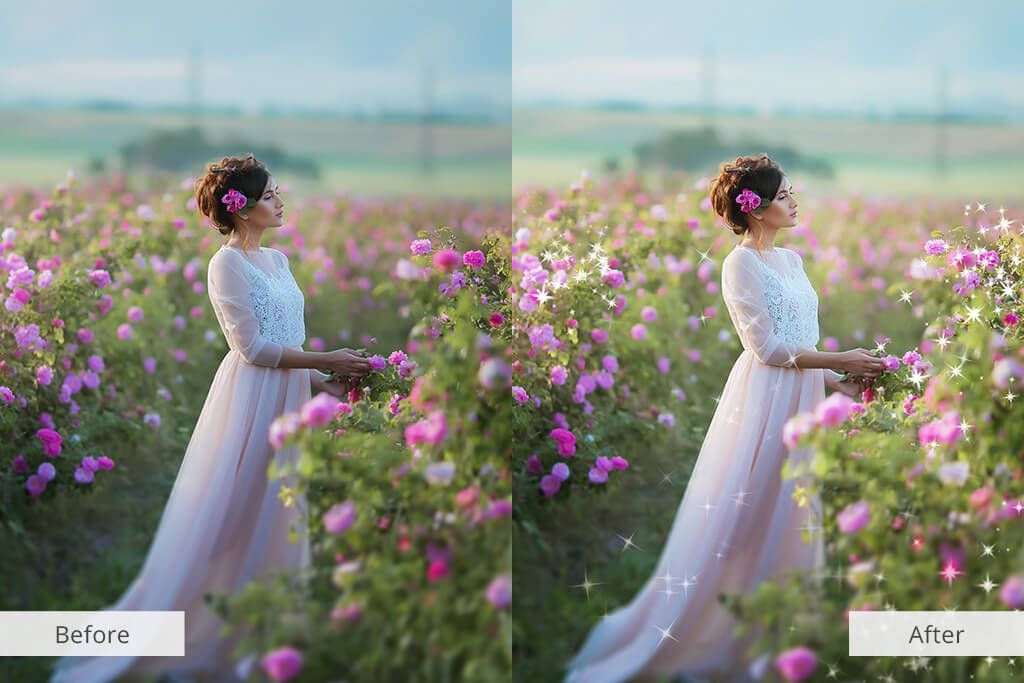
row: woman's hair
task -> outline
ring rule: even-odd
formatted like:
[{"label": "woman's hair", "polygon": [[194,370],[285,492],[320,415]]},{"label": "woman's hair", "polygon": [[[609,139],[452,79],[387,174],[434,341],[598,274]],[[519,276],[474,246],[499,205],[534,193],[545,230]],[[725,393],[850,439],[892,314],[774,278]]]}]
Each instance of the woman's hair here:
[{"label": "woman's hair", "polygon": [[770,159],[766,153],[754,156],[742,156],[721,165],[719,175],[711,183],[709,187],[710,200],[715,213],[720,216],[735,234],[742,235],[749,229],[748,214],[743,212],[736,199],[744,189],[750,189],[761,197],[773,199],[782,181],[783,173],[778,164]]},{"label": "woman's hair", "polygon": [[235,189],[246,197],[248,206],[254,205],[261,197],[270,176],[266,166],[250,153],[244,156],[226,157],[219,161],[208,164],[205,175],[195,182],[195,198],[200,212],[224,235],[229,235],[235,228],[232,216],[221,199],[230,189]]}]

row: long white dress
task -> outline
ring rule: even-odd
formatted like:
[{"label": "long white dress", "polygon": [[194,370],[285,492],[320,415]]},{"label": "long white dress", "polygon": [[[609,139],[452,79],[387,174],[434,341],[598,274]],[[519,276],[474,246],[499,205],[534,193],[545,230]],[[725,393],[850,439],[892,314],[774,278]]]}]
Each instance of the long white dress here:
[{"label": "long white dress", "polygon": [[783,424],[797,412],[812,410],[824,397],[825,370],[793,368],[789,358],[800,350],[815,350],[819,339],[817,312],[818,298],[803,269],[801,255],[784,247],[760,252],[739,245],[722,260],[722,294],[744,349],[732,367],[654,574],[629,604],[602,618],[568,666],[567,683],[613,683],[639,676],[690,676],[692,680],[754,681],[743,653],[759,632],[755,630],[738,640],[732,633],[736,619],[716,601],[718,593],[746,593],[785,570],[822,568],[825,551],[820,528],[811,528],[812,542],[802,541],[803,527],[821,527],[821,499],[811,496],[809,507],[800,507],[792,498],[795,480],[782,481],[781,467],[785,459],[806,463],[811,449],[787,450],[782,441]]},{"label": "long white dress", "polygon": [[[270,461],[295,462],[296,448],[274,451],[268,439],[271,422],[284,412],[296,411],[311,397],[310,370],[278,368],[283,347],[300,349],[305,340],[304,296],[291,274],[286,255],[268,247],[252,253],[224,245],[209,259],[208,292],[218,321],[230,348],[217,370],[140,574],[110,610],[185,610],[185,657],[66,657],[59,660],[51,680],[58,683],[101,683],[123,677],[172,673],[214,681],[236,681],[230,649],[240,639],[237,633],[226,639],[218,634],[223,622],[202,600],[206,592],[231,594],[273,569],[301,570],[310,564],[309,538],[304,526],[306,500],[299,495],[294,506],[286,507],[277,497],[282,484],[292,484],[290,479],[268,482],[267,469]],[[288,533],[293,523],[300,534],[298,542],[289,542]]]}]

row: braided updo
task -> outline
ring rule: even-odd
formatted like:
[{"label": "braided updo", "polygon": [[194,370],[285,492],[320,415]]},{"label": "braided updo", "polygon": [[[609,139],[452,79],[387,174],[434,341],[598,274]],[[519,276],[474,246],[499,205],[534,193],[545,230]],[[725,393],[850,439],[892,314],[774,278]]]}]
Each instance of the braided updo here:
[{"label": "braided updo", "polygon": [[742,235],[749,229],[748,214],[743,212],[736,199],[743,190],[748,188],[763,198],[768,197],[773,198],[778,190],[784,175],[778,164],[763,153],[755,156],[742,156],[721,165],[719,175],[710,183],[709,192],[712,208],[735,234]]},{"label": "braided updo", "polygon": [[265,165],[259,161],[251,153],[244,156],[232,157],[224,157],[221,161],[208,164],[205,175],[195,182],[195,198],[200,212],[209,219],[222,235],[229,235],[235,228],[232,214],[221,200],[229,190],[235,189],[247,198],[247,205],[251,206],[258,202],[267,184],[270,175]]}]

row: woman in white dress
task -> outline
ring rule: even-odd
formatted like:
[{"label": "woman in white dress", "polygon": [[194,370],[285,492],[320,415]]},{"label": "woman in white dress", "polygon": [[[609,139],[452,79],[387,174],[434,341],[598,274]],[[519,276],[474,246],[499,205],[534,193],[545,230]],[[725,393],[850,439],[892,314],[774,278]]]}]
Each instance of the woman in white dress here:
[{"label": "woman in white dress", "polygon": [[[692,680],[753,681],[744,653],[757,631],[738,640],[733,637],[734,618],[717,600],[718,593],[745,594],[785,571],[821,568],[824,560],[820,500],[813,496],[807,508],[793,500],[794,480],[782,481],[781,468],[785,459],[806,463],[811,449],[786,450],[782,437],[784,423],[798,412],[812,410],[825,396],[825,385],[854,397],[860,389],[855,382],[840,383],[837,370],[848,370],[856,376],[873,377],[881,373],[881,361],[862,348],[841,352],[820,352],[816,294],[803,269],[800,254],[774,245],[778,231],[797,224],[797,204],[788,180],[775,162],[764,155],[744,157],[723,165],[709,189],[713,208],[734,233],[744,238],[722,261],[722,293],[743,349],[728,376],[654,574],[631,602],[596,623],[577,655],[569,662],[567,683],[614,683],[640,677],[687,675]],[[811,530],[812,543],[802,541],[803,529]]]},{"label": "woman in white dress", "polygon": [[[102,683],[129,677],[165,675],[220,682],[237,680],[230,650],[242,634],[220,637],[221,620],[204,602],[205,593],[231,594],[275,569],[302,571],[310,561],[309,539],[305,529],[306,501],[301,497],[288,508],[277,497],[284,480],[267,481],[270,461],[295,462],[296,448],[275,451],[268,440],[271,423],[284,412],[297,412],[310,398],[313,387],[340,396],[348,380],[330,380],[316,369],[331,370],[341,376],[360,377],[368,373],[368,360],[355,351],[306,352],[301,347],[305,340],[304,296],[291,274],[287,257],[279,250],[258,246],[265,230],[283,225],[284,205],[274,180],[264,165],[249,155],[210,164],[204,177],[195,182],[198,209],[229,239],[208,261],[208,294],[229,348],[214,377],[141,572],[110,610],[183,610],[185,614],[185,657],[66,657],[59,660],[51,680],[58,683]],[[293,525],[300,530],[300,542],[289,542],[288,531]]]}]

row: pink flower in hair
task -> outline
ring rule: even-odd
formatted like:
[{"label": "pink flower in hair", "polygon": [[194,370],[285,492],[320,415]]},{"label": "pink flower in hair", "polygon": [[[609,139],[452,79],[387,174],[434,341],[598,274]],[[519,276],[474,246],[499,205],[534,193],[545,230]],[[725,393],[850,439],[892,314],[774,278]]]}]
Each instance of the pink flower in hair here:
[{"label": "pink flower in hair", "polygon": [[234,213],[238,211],[247,204],[247,198],[235,189],[231,189],[222,197],[221,202],[226,205],[228,212]]},{"label": "pink flower in hair", "polygon": [[749,188],[745,188],[737,197],[735,201],[741,205],[741,212],[748,213],[756,209],[761,205],[762,201],[760,196]]}]

